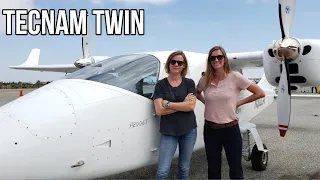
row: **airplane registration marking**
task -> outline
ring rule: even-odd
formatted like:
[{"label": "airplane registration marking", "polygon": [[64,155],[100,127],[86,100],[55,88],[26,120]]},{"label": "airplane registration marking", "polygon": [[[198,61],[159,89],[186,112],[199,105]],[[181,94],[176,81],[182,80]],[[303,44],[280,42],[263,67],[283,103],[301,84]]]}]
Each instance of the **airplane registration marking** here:
[{"label": "airplane registration marking", "polygon": [[133,128],[145,125],[146,123],[147,125],[148,119],[141,121],[131,122],[129,126],[129,130],[131,128]]},{"label": "airplane registration marking", "polygon": [[257,109],[264,104],[265,104],[265,97],[259,99],[257,99],[254,104],[254,108]]}]

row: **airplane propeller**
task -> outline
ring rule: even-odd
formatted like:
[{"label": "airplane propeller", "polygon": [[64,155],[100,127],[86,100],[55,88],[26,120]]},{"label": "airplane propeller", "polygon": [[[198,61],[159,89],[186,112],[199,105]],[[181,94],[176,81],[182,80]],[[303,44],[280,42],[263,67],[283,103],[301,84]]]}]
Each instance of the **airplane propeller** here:
[{"label": "airplane propeller", "polygon": [[281,63],[282,67],[282,70],[279,82],[278,91],[277,103],[277,107],[278,127],[280,132],[280,136],[284,137],[287,131],[289,124],[290,120],[291,108],[291,89],[289,71],[289,62],[294,60],[299,57],[299,52],[301,48],[299,41],[295,39],[290,37],[290,30],[293,22],[295,11],[296,4],[296,0],[278,0],[279,6],[278,8],[279,12],[279,18],[281,31],[282,39],[275,42],[273,51],[275,55]]},{"label": "airplane propeller", "polygon": [[89,33],[90,35],[89,28],[90,30],[89,26],[90,22],[89,24],[89,16],[87,13],[87,25],[88,23],[87,30],[87,35],[82,35],[82,46],[83,58],[88,58],[90,55],[90,44]]},{"label": "airplane propeller", "polygon": [[[91,44],[90,43],[90,30],[89,25],[87,27],[87,33],[86,35],[82,35],[82,57],[78,59],[74,62],[74,64],[78,69],[82,69],[83,68],[91,65],[103,60],[110,58],[109,56],[92,56],[92,55],[90,51]],[[89,24],[90,19],[88,13],[87,16],[87,24]]]}]

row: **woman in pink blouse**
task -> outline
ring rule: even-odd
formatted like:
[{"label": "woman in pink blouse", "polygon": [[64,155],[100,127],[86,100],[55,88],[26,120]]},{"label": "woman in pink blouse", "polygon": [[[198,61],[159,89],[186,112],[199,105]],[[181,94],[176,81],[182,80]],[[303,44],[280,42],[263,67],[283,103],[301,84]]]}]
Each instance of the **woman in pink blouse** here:
[{"label": "woman in pink blouse", "polygon": [[[206,72],[197,85],[197,98],[206,105],[204,115],[205,119],[204,132],[204,140],[208,165],[208,179],[221,179],[221,156],[222,148],[224,148],[226,155],[230,171],[229,174],[230,179],[244,179],[241,159],[242,161],[242,139],[236,113],[236,109],[243,104],[249,103],[265,96],[264,91],[258,86],[240,73],[232,70],[230,68],[226,52],[222,46],[215,46],[209,51],[208,56]],[[238,101],[238,96],[241,90],[246,90],[246,89],[253,93],[252,95],[242,100]]]}]

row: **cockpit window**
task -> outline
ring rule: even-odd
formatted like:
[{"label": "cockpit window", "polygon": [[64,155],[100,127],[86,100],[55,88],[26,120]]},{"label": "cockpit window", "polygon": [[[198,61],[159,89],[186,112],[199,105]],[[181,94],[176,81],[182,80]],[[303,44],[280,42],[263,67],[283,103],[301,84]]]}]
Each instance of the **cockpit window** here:
[{"label": "cockpit window", "polygon": [[160,68],[160,61],[155,57],[151,55],[145,54],[133,54],[129,55],[125,55],[113,57],[91,65],[74,72],[64,77],[64,79],[82,79],[94,81],[122,88],[127,90],[138,94],[151,99],[154,91],[155,85],[158,80],[158,76]]}]

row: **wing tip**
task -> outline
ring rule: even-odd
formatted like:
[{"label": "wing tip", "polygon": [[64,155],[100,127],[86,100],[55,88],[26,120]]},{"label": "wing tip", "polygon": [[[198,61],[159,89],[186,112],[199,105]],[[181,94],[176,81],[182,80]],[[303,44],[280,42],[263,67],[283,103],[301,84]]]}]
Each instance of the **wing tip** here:
[{"label": "wing tip", "polygon": [[8,66],[8,68],[13,69],[18,69],[22,67],[23,66]]}]

